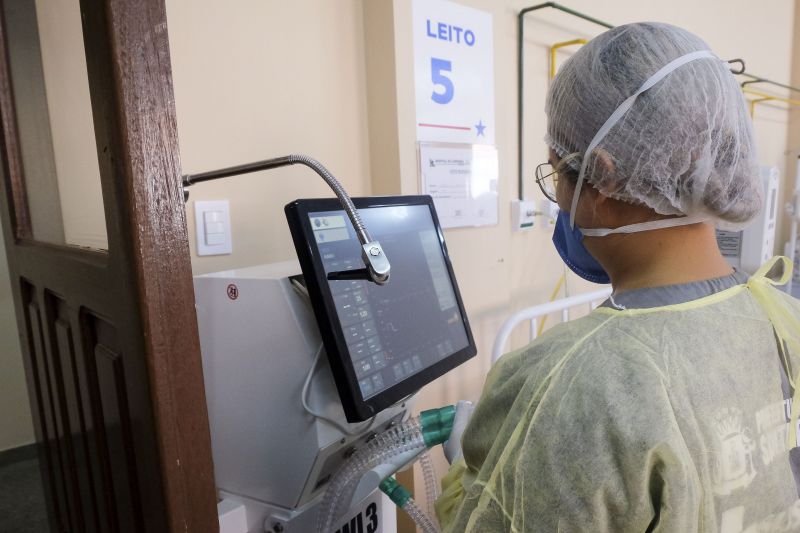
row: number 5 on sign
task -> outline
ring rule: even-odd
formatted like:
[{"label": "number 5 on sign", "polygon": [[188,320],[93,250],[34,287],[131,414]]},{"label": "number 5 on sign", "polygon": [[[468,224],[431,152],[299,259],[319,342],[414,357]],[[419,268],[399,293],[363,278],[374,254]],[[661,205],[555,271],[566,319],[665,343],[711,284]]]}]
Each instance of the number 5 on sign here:
[{"label": "number 5 on sign", "polygon": [[415,94],[418,141],[467,143],[474,144],[494,144],[494,92],[492,16],[488,13],[445,0],[413,0],[413,17],[415,80]]},{"label": "number 5 on sign", "polygon": [[454,89],[452,80],[443,73],[452,71],[452,66],[451,61],[437,58],[431,58],[431,78],[435,86],[440,86],[444,91],[440,93],[435,91],[431,95],[432,100],[438,104],[447,104],[453,99]]}]

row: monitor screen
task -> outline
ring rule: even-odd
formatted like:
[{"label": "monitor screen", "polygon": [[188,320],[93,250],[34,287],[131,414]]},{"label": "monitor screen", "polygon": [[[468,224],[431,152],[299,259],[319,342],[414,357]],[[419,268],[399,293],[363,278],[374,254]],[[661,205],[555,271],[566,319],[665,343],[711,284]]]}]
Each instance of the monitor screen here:
[{"label": "monitor screen", "polygon": [[475,354],[475,346],[430,197],[358,198],[355,203],[372,238],[380,242],[391,265],[391,275],[388,284],[379,285],[364,279],[329,279],[364,267],[361,257],[361,246],[347,216],[335,200],[301,200],[287,206],[287,213],[306,282],[348,421],[363,420],[415,391]]}]

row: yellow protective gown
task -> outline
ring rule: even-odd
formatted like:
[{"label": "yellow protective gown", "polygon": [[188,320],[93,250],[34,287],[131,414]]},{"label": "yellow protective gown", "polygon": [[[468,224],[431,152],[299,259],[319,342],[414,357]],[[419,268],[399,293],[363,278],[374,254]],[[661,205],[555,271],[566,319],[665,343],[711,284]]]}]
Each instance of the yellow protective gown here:
[{"label": "yellow protective gown", "polygon": [[[774,288],[792,273],[787,259],[776,257],[746,283],[698,300],[672,306],[637,310],[597,309],[588,316],[557,327],[528,346],[501,358],[490,372],[480,400],[462,439],[464,459],[450,467],[436,511],[446,532],[695,532],[738,533],[800,531],[799,471],[793,474],[792,463],[800,466],[800,449],[788,420],[798,415],[789,411],[800,354],[800,302]],[[784,269],[778,281],[765,274]]]}]

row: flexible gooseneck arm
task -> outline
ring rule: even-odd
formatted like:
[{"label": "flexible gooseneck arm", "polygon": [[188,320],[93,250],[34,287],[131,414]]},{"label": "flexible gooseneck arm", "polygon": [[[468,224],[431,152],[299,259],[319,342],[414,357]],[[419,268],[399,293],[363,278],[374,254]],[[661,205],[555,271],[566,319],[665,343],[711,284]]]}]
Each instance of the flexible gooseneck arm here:
[{"label": "flexible gooseneck arm", "polygon": [[305,165],[315,171],[328,185],[337,197],[350,220],[362,246],[362,259],[369,272],[370,277],[375,283],[384,284],[388,281],[390,272],[390,265],[379,242],[372,239],[355,206],[342,185],[323,165],[313,158],[303,155],[288,155],[196,174],[188,174],[183,176],[182,181],[185,188],[201,182],[287,166],[297,164]]}]

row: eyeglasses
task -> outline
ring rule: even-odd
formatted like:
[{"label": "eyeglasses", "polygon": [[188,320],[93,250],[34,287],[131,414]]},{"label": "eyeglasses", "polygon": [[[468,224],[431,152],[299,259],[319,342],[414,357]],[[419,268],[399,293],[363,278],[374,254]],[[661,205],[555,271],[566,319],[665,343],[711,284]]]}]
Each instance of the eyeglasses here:
[{"label": "eyeglasses", "polygon": [[557,203],[556,195],[556,191],[558,180],[558,169],[553,167],[548,161],[537,166],[535,170],[535,180],[545,197],[552,202]]},{"label": "eyeglasses", "polygon": [[554,166],[548,161],[537,166],[535,170],[535,180],[545,197],[553,203],[557,203],[556,191],[559,178],[558,174],[561,172],[570,171],[569,162],[575,160],[579,161],[581,157],[581,152],[574,152],[565,156]]}]

